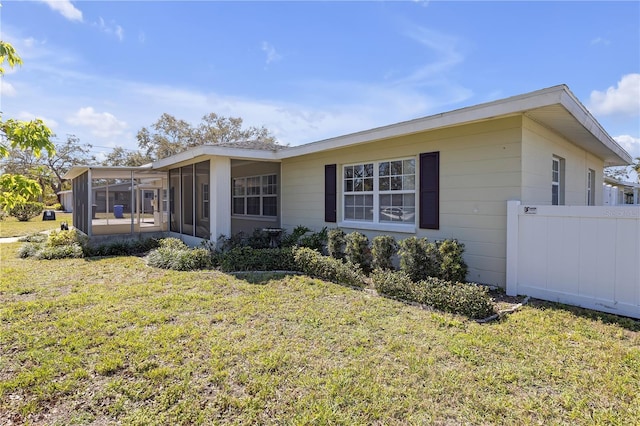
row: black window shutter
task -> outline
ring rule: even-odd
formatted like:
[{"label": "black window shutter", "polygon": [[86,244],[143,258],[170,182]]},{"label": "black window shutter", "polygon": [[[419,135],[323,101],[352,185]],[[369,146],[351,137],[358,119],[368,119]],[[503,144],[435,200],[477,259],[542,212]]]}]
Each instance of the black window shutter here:
[{"label": "black window shutter", "polygon": [[419,169],[420,175],[419,180],[420,184],[419,199],[420,216],[419,221],[419,227],[423,229],[439,229],[439,152],[431,152],[429,153],[421,153]]},{"label": "black window shutter", "polygon": [[332,164],[330,165],[325,165],[325,222],[337,222],[337,164]]}]

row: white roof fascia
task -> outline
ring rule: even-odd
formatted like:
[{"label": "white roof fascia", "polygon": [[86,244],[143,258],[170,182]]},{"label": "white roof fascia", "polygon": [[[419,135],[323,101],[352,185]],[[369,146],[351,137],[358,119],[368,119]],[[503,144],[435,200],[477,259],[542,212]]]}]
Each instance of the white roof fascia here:
[{"label": "white roof fascia", "polygon": [[79,166],[72,166],[70,169],[62,178],[66,180],[73,179],[85,172],[89,170],[110,171],[140,171],[151,170],[150,164],[142,166],[89,166],[85,165]]},{"label": "white roof fascia", "polygon": [[216,156],[229,157],[239,159],[251,159],[271,161],[278,161],[279,159],[277,155],[278,151],[251,149],[242,148],[224,147],[208,145],[201,145],[177,154],[157,161],[152,164],[154,169],[167,167],[179,163],[191,160],[203,156]]},{"label": "white roof fascia", "polygon": [[604,145],[629,164],[633,163],[633,157],[610,136],[593,116],[565,85],[562,97],[562,104],[577,121],[600,141]]}]

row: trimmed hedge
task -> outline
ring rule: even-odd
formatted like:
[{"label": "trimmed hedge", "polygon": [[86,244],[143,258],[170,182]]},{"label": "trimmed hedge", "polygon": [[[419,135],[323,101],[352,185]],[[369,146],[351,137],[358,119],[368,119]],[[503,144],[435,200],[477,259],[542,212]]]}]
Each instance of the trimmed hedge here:
[{"label": "trimmed hedge", "polygon": [[339,284],[347,285],[357,287],[364,287],[364,277],[359,266],[348,262],[343,263],[342,261],[331,257],[325,256],[314,250],[306,247],[303,247],[294,249],[294,256],[297,270],[307,275],[319,278]]},{"label": "trimmed hedge", "polygon": [[432,277],[418,282],[413,282],[407,273],[377,270],[371,275],[375,288],[379,293],[405,300],[428,305],[436,309],[477,319],[485,318],[495,314],[495,308],[488,293],[488,288],[474,284],[451,282]]},{"label": "trimmed hedge", "polygon": [[148,265],[164,269],[169,269],[181,271],[185,271],[201,269],[205,269],[211,267],[211,255],[209,251],[203,248],[199,248],[191,249],[185,246],[185,248],[177,248],[172,245],[166,245],[153,250],[148,254],[147,259]]},{"label": "trimmed hedge", "polygon": [[293,248],[288,247],[284,248],[270,248],[256,249],[249,247],[236,247],[217,256],[221,271],[225,272],[248,271],[297,270],[293,253]]},{"label": "trimmed hedge", "polygon": [[153,238],[146,238],[148,239],[134,240],[122,240],[110,242],[93,247],[89,247],[85,248],[85,254],[88,256],[116,256],[139,255],[144,254],[160,246],[160,240]]}]

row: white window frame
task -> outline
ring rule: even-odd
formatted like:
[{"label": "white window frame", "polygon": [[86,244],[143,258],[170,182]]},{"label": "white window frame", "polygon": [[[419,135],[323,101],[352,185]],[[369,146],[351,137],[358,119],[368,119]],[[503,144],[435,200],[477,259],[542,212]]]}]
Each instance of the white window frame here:
[{"label": "white window frame", "polygon": [[[551,203],[553,205],[564,205],[565,203],[565,161],[563,158],[554,155],[552,158],[552,171],[551,188],[552,186]],[[554,188],[557,188],[557,200],[554,200],[553,192]],[[556,172],[557,167],[557,176],[555,176]]]},{"label": "white window frame", "polygon": [[[232,216],[236,217],[259,218],[276,219],[278,216],[278,193],[277,174],[271,172],[271,174],[237,177],[232,179],[232,204],[231,206]],[[276,215],[264,215],[264,198],[276,198]],[[248,198],[259,198],[259,205],[260,214],[247,214],[248,204]],[[247,181],[250,179],[259,179],[258,192],[257,194],[247,194]],[[244,213],[235,213],[235,199],[244,199]],[[241,196],[235,194],[236,181],[240,180],[244,181],[244,192]],[[267,180],[271,177],[275,178],[275,183],[270,184]],[[265,190],[267,186],[273,190],[273,192],[269,193]]]},{"label": "white window frame", "polygon": [[[416,221],[418,217],[418,162],[416,157],[403,157],[401,158],[383,159],[372,161],[365,161],[354,163],[343,164],[340,169],[341,171],[339,181],[339,194],[340,212],[338,226],[348,228],[365,229],[382,231],[415,233],[416,229]],[[413,178],[413,189],[387,190],[380,190],[380,164],[382,163],[412,160],[414,169]],[[414,197],[414,217],[412,222],[402,222],[380,221],[380,201],[381,195],[395,195],[412,194]],[[345,171],[348,167],[363,166],[369,164],[373,164],[373,189],[369,191],[347,191],[345,185]],[[346,195],[371,195],[373,198],[373,216],[371,221],[366,220],[346,219]],[[412,174],[401,174],[402,177],[410,177]]]},{"label": "white window frame", "polygon": [[591,206],[595,205],[595,170],[591,169],[588,169],[587,174],[587,206]]}]

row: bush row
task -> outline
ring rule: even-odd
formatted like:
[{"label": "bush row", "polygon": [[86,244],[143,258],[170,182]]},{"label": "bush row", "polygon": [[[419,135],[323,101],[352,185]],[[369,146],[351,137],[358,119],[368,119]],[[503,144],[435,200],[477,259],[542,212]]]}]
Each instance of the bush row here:
[{"label": "bush row", "polygon": [[159,246],[159,240],[152,238],[137,240],[119,240],[93,247],[88,245],[89,239],[85,234],[75,229],[67,230],[53,231],[47,235],[38,233],[21,238],[20,241],[25,242],[18,251],[18,256],[22,258],[31,257],[42,259],[56,259],[100,256],[137,255],[145,253]]},{"label": "bush row", "polygon": [[405,300],[412,301],[430,306],[436,309],[477,319],[489,317],[495,313],[495,308],[488,293],[488,288],[476,284],[452,282],[433,277],[416,282],[411,279],[409,275],[401,271],[396,272],[377,269],[371,276],[374,286],[379,293]]},{"label": "bush row", "polygon": [[392,236],[384,235],[376,236],[370,246],[368,238],[357,231],[346,235],[340,228],[329,230],[328,235],[327,250],[329,255],[336,259],[345,259],[360,266],[366,274],[375,268],[386,270],[394,269],[393,260],[397,254],[400,261],[400,269],[408,274],[413,281],[420,281],[432,276],[449,281],[464,281],[467,273],[467,266],[463,259],[464,245],[456,240],[449,239],[435,242],[430,242],[425,238],[412,237],[396,242]]}]

